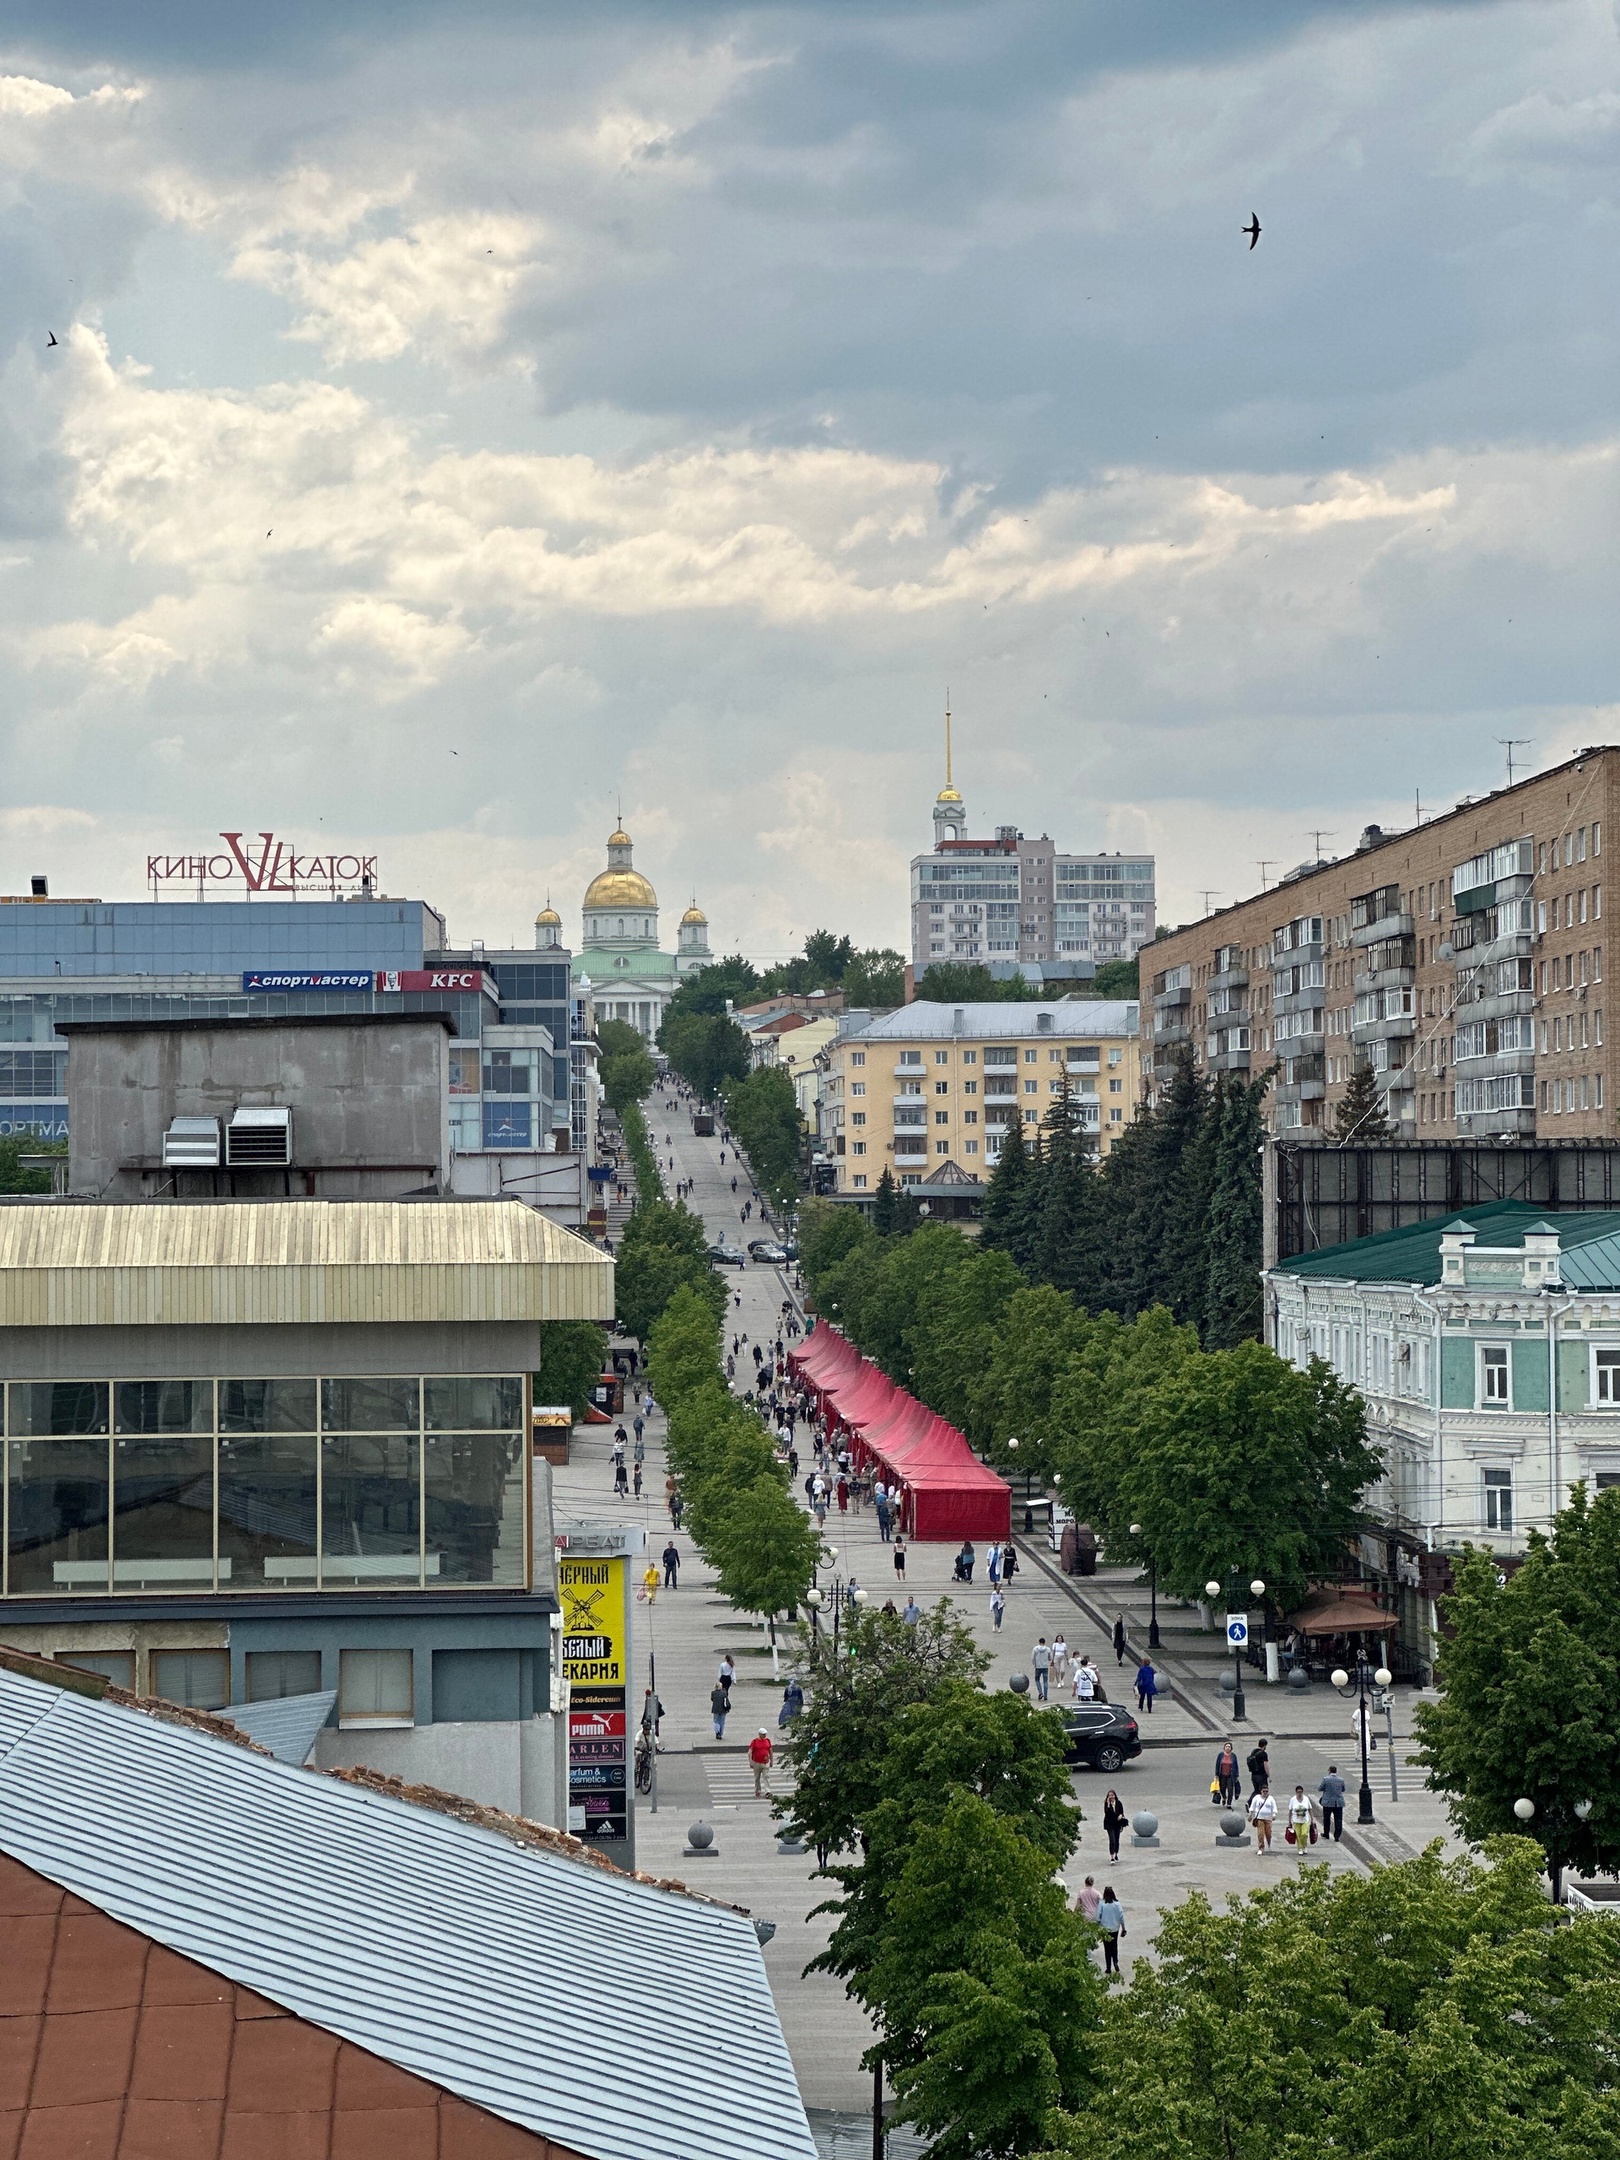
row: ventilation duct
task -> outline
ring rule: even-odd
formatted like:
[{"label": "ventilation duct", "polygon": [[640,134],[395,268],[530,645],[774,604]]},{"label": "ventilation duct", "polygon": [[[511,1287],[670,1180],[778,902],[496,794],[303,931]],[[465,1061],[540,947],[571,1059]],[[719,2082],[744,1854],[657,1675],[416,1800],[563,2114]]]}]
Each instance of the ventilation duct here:
[{"label": "ventilation duct", "polygon": [[162,1163],[164,1167],[215,1168],[221,1164],[221,1128],[218,1118],[199,1116],[175,1116],[162,1138]]},{"label": "ventilation duct", "polygon": [[292,1110],[283,1106],[240,1106],[233,1112],[226,1135],[226,1160],[229,1167],[286,1167],[292,1163]]}]

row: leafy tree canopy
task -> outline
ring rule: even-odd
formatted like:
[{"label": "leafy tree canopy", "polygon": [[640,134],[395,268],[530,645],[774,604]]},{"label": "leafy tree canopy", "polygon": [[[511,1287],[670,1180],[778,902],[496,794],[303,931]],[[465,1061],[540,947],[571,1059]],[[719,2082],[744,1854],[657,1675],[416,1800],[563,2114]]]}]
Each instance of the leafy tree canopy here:
[{"label": "leafy tree canopy", "polygon": [[[1512,1812],[1515,1799],[1530,1798],[1537,1810],[1525,1833],[1540,1840],[1551,1861],[1587,1872],[1620,1869],[1620,1490],[1605,1491],[1592,1501],[1581,1487],[1548,1536],[1532,1531],[1524,1561],[1504,1582],[1491,1555],[1477,1552],[1463,1560],[1442,1610],[1445,1627],[1438,1655],[1439,1701],[1419,1706],[1416,1723],[1430,1786],[1443,1792],[1460,1833],[1473,1841],[1522,1829]],[[1574,1814],[1576,1802],[1592,1804],[1585,1821]]]},{"label": "leafy tree canopy", "polygon": [[583,1321],[543,1322],[541,1333],[541,1372],[534,1377],[534,1398],[537,1403],[568,1405],[577,1421],[589,1406],[591,1388],[603,1371],[606,1358],[606,1330],[597,1323]]},{"label": "leafy tree canopy", "polygon": [[739,1026],[723,1013],[674,1012],[673,1007],[662,1025],[659,1040],[671,1067],[690,1085],[702,1100],[714,1102],[727,1080],[742,1078],[749,1070],[748,1042]]},{"label": "leafy tree canopy", "polygon": [[1364,1058],[1355,1062],[1349,1083],[1337,1107],[1333,1138],[1338,1145],[1369,1145],[1387,1142],[1392,1136],[1383,1095],[1371,1066]]},{"label": "leafy tree canopy", "polygon": [[725,1015],[728,1003],[742,1005],[759,994],[762,979],[756,969],[740,955],[732,955],[713,962],[683,978],[665,1010],[664,1027],[674,1018],[683,1015]]},{"label": "leafy tree canopy", "polygon": [[0,1138],[0,1192],[19,1193],[49,1193],[53,1187],[50,1170],[25,1168],[20,1160],[23,1155],[52,1154],[67,1155],[67,1143],[47,1141],[25,1132]]},{"label": "leafy tree canopy", "polygon": [[1040,997],[1043,993],[1029,984],[1020,973],[1006,980],[994,977],[986,965],[955,962],[933,962],[917,980],[914,993],[915,1001],[962,1005],[980,1002],[1024,1002]]},{"label": "leafy tree canopy", "polygon": [[1139,966],[1138,959],[1127,960],[1109,960],[1097,964],[1090,994],[1098,1000],[1136,1000],[1140,997]]},{"label": "leafy tree canopy", "polygon": [[821,1536],[814,1521],[793,1499],[778,1474],[763,1475],[737,1491],[720,1510],[713,1537],[705,1548],[717,1566],[721,1591],[740,1609],[768,1616],[795,1613],[811,1584],[821,1548]]},{"label": "leafy tree canopy", "polygon": [[743,1078],[726,1082],[725,1092],[727,1122],[747,1158],[756,1182],[780,1213],[787,1209],[799,1190],[800,1151],[803,1128],[790,1075],[782,1068],[761,1066]]}]

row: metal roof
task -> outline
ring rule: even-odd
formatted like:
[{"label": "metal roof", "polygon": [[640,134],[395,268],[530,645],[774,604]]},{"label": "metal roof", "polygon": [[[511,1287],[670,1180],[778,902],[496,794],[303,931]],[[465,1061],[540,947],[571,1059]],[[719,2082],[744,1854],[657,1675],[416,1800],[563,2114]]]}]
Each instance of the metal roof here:
[{"label": "metal roof", "polygon": [[0,1206],[0,1326],[210,1324],[263,1322],[612,1319],[614,1302],[611,1258],[520,1201],[299,1201],[109,1204],[41,1201]]},{"label": "metal roof", "polygon": [[0,1850],[135,1929],[335,2034],[594,2160],[815,2160],[815,2152],[752,1925],[737,1912],[515,1842],[495,1831],[273,1760],[219,1737],[0,1670]]},{"label": "metal roof", "polygon": [[861,1035],[862,1042],[902,1039],[1026,1040],[1038,1037],[1100,1039],[1138,1035],[1140,1006],[1137,1001],[1052,999],[1021,1002],[970,1002],[960,1005],[942,1002],[915,1001],[871,1022]]},{"label": "metal roof", "polygon": [[1545,1205],[1503,1200],[1470,1207],[1466,1215],[1455,1213],[1279,1261],[1274,1272],[1301,1277],[1381,1283],[1436,1285],[1442,1280],[1440,1241],[1447,1232],[1473,1232],[1480,1250],[1517,1249],[1528,1232],[1556,1232],[1560,1243],[1560,1272],[1564,1288],[1588,1290],[1620,1290],[1620,1215],[1612,1211],[1584,1211],[1549,1214]]},{"label": "metal roof", "polygon": [[326,1723],[338,1697],[335,1689],[231,1705],[218,1713],[282,1762],[298,1765],[306,1764],[313,1753],[317,1736]]}]

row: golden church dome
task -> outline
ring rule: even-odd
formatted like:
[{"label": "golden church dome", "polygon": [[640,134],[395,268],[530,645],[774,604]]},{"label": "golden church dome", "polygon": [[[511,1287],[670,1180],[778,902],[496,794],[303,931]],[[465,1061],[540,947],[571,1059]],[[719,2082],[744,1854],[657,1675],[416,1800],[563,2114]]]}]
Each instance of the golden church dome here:
[{"label": "golden church dome", "polygon": [[536,927],[561,927],[562,918],[558,912],[548,903],[539,913],[535,919]]},{"label": "golden church dome", "polygon": [[656,911],[658,905],[656,894],[649,882],[638,872],[631,869],[611,869],[598,875],[587,889],[583,903],[584,911],[621,908]]},{"label": "golden church dome", "polygon": [[707,925],[708,919],[702,910],[694,903],[683,915],[681,919],[683,925]]},{"label": "golden church dome", "polygon": [[944,804],[960,804],[963,799],[960,793],[952,785],[948,785],[937,795],[936,802]]}]

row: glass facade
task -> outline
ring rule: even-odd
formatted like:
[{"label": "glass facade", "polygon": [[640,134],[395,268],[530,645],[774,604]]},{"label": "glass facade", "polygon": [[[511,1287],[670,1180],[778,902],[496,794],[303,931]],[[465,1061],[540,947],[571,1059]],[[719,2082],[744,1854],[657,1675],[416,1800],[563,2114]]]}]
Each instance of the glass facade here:
[{"label": "glass facade", "polygon": [[5,1389],[4,1595],[14,1598],[211,1590],[253,1592],[318,1588],[525,1587],[528,1580],[524,1379],[506,1375],[10,1383]]}]

